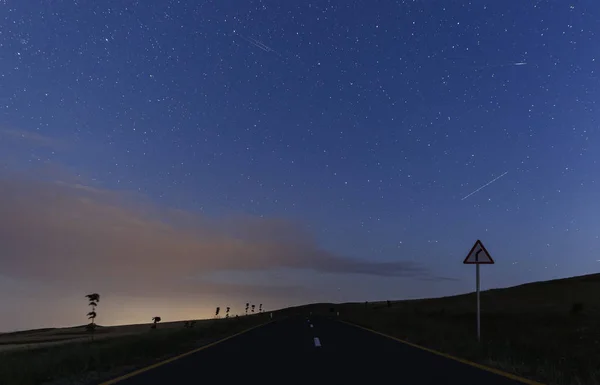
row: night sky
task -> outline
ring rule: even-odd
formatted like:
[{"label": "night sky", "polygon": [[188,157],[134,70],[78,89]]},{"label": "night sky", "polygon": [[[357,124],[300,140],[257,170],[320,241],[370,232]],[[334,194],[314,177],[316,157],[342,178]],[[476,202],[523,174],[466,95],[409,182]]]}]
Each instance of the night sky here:
[{"label": "night sky", "polygon": [[474,289],[474,268],[461,263],[474,242],[480,238],[497,263],[482,268],[482,288],[503,287],[525,282],[598,272],[600,265],[600,153],[594,148],[600,145],[600,1],[588,0],[249,1],[66,1],[0,0],[0,305],[3,309],[0,331],[86,323],[86,293],[99,291],[98,324],[146,322],[158,314],[164,321],[211,316],[216,305],[240,312],[247,301],[268,309],[315,301],[361,301],[443,296]]}]

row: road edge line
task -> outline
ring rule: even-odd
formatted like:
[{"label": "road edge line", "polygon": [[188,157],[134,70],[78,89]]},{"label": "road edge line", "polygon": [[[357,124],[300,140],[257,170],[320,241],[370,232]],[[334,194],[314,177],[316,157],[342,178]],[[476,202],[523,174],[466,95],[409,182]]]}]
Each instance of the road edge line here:
[{"label": "road edge line", "polygon": [[403,340],[372,329],[349,322],[348,321],[338,320],[338,321],[370,332],[396,341],[437,355],[449,359],[486,371],[529,385],[547,385],[542,383],[521,377],[520,376],[481,364],[477,363],[428,348]]},{"label": "road edge line", "polygon": [[144,367],[110,380],[101,383],[98,385],[112,385],[124,380],[135,376],[143,373],[150,370],[164,365],[179,359],[190,355],[206,349],[238,336],[250,331],[266,325],[275,321],[268,321],[268,322],[258,325],[249,328],[237,333],[192,350],[167,359],[148,366]]}]

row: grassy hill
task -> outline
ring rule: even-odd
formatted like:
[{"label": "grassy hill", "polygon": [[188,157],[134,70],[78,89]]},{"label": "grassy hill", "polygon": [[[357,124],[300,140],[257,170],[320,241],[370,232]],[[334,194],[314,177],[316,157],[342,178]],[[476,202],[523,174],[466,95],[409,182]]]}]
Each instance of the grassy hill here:
[{"label": "grassy hill", "polygon": [[[70,342],[68,343],[84,340],[90,338],[90,334],[86,329],[86,324],[81,326],[58,328],[48,328],[4,333],[0,334],[0,352],[23,347],[30,349],[35,349]],[[94,333],[94,339],[102,339],[117,338],[126,336],[142,334],[150,332],[150,323],[138,324],[112,326],[104,326],[98,325]],[[173,322],[166,322],[160,323],[159,328],[162,330],[179,329],[183,328],[185,321],[177,321]],[[198,327],[212,320],[197,320],[196,323]]]}]

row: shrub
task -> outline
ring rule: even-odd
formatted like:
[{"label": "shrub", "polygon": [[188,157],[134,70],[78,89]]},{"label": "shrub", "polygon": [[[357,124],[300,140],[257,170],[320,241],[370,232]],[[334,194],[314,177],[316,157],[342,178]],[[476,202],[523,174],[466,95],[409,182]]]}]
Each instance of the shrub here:
[{"label": "shrub", "polygon": [[584,307],[583,303],[579,302],[576,303],[572,304],[571,311],[570,311],[572,315],[577,315],[583,312]]}]

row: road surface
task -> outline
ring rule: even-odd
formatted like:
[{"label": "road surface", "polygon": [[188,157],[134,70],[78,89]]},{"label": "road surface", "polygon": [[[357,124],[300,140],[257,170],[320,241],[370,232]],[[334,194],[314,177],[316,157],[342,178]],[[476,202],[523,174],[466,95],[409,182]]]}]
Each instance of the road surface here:
[{"label": "road surface", "polygon": [[246,383],[287,385],[292,384],[310,385],[314,384],[343,385],[392,383],[399,385],[514,385],[523,383],[409,346],[377,334],[332,319],[321,317],[297,317],[279,320],[252,330],[216,345],[118,382],[117,385],[202,384],[237,384]]}]

